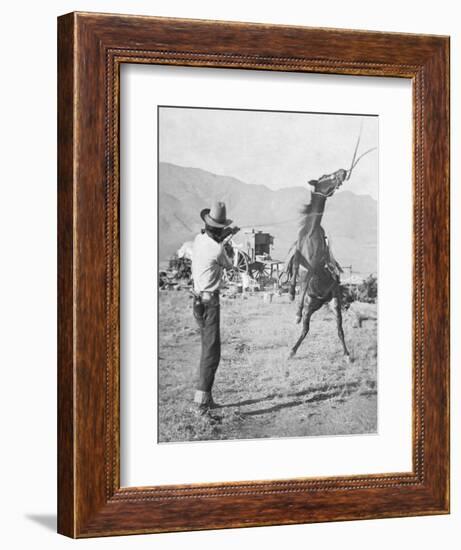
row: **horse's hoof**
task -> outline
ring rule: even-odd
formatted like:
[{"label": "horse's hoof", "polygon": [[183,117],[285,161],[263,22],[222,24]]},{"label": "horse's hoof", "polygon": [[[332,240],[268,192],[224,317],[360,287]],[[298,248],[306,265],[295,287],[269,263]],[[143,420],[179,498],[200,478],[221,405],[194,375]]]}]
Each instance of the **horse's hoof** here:
[{"label": "horse's hoof", "polygon": [[293,350],[291,350],[288,357],[289,360],[293,358],[295,356],[296,352]]},{"label": "horse's hoof", "polygon": [[298,325],[301,321],[302,317],[301,315],[297,315],[296,318],[296,322]]},{"label": "horse's hoof", "polygon": [[351,355],[346,355],[344,356],[344,360],[347,364],[351,364],[353,361],[351,357],[349,356]]}]

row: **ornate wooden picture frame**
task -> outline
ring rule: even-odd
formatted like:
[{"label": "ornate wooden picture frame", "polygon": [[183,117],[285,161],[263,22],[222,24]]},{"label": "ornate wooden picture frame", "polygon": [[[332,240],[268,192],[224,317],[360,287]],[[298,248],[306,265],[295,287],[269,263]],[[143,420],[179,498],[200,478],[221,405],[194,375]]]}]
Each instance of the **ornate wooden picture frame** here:
[{"label": "ornate wooden picture frame", "polygon": [[[449,41],[448,37],[129,16],[73,13],[60,17],[58,23],[58,122],[59,154],[58,171],[59,291],[58,334],[58,532],[71,537],[92,537],[112,535],[330,521],[449,513]],[[413,135],[413,436],[413,471],[387,474],[227,483],[133,487],[120,487],[119,226],[119,84],[121,63],[132,63],[371,76],[404,77],[412,80],[414,116]]]}]

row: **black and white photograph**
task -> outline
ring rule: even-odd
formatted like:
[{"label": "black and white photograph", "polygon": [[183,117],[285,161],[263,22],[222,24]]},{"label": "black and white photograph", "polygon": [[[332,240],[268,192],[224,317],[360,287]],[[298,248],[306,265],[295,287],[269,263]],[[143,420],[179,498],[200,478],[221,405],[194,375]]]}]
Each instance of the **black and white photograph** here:
[{"label": "black and white photograph", "polygon": [[378,116],[371,115],[199,108],[158,106],[158,266],[158,442],[173,442],[364,434],[377,433],[378,215]]},{"label": "black and white photograph", "polygon": [[386,550],[396,544],[421,550],[458,549],[461,513],[457,483],[461,478],[461,409],[459,404],[461,339],[453,337],[461,326],[460,194],[461,164],[453,153],[461,142],[461,75],[461,30],[456,2],[412,3],[390,0],[370,10],[370,2],[249,2],[117,0],[18,2],[3,5],[5,61],[2,95],[2,182],[0,196],[3,269],[1,273],[2,347],[2,537],[4,549],[67,550],[78,539],[85,550],[118,549],[207,550],[317,548],[324,550]]}]

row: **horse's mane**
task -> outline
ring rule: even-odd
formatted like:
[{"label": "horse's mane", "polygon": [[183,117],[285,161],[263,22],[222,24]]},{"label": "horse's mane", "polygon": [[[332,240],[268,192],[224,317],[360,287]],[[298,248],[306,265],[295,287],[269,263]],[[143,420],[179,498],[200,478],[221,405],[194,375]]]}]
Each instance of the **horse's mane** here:
[{"label": "horse's mane", "polygon": [[310,203],[303,205],[300,211],[301,218],[299,223],[298,236],[298,240],[299,240],[305,237],[307,233],[309,225],[308,222],[309,218],[312,214],[312,207]]}]

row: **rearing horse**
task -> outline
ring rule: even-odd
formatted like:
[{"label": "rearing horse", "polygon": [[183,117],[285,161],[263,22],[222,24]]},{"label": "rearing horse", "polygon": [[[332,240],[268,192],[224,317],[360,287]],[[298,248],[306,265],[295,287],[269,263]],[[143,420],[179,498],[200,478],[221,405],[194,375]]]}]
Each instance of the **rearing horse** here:
[{"label": "rearing horse", "polygon": [[349,352],[345,343],[342,321],[340,281],[341,268],[332,255],[329,246],[324,230],[321,224],[327,198],[333,195],[336,191],[348,177],[348,171],[341,169],[332,174],[323,176],[319,179],[308,181],[315,188],[312,192],[310,204],[304,206],[302,211],[303,217],[298,233],[298,237],[291,250],[291,255],[287,264],[287,271],[290,277],[290,298],[294,301],[296,284],[299,268],[304,269],[301,278],[300,300],[297,312],[297,322],[303,321],[301,335],[291,350],[290,357],[294,356],[309,331],[311,316],[325,304],[334,299],[338,335],[342,344],[344,354],[349,360]]}]

